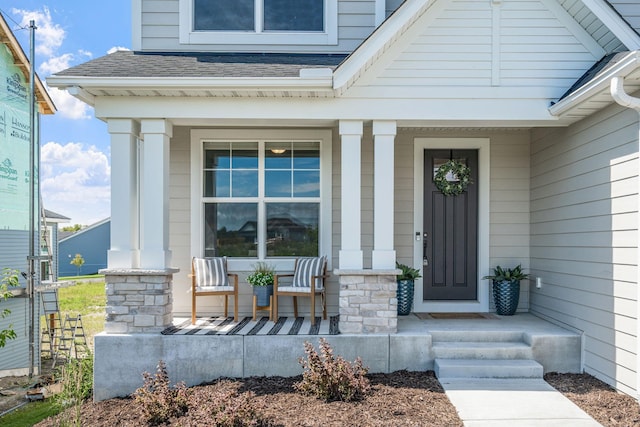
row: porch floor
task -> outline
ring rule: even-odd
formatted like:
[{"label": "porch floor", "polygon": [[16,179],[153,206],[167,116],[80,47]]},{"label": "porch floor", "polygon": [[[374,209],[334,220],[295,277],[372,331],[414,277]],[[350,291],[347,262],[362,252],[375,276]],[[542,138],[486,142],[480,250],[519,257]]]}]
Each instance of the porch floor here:
[{"label": "porch floor", "polygon": [[[434,319],[422,320],[413,314],[398,317],[398,330],[396,334],[376,334],[366,335],[344,334],[331,335],[322,325],[318,330],[318,335],[308,335],[311,329],[303,327],[310,320],[305,318],[296,334],[269,334],[263,333],[236,335],[199,333],[186,334],[98,334],[95,338],[95,371],[94,383],[96,400],[128,395],[141,385],[142,371],[154,372],[159,359],[166,363],[172,382],[183,381],[188,385],[194,385],[220,377],[278,376],[295,376],[303,372],[298,359],[304,356],[304,342],[309,341],[316,346],[321,334],[332,346],[335,353],[350,361],[360,356],[372,372],[391,372],[399,370],[422,371],[434,369],[434,361],[438,356],[434,347],[436,343],[475,340],[483,341],[484,347],[501,347],[501,343],[515,339],[528,348],[528,357],[540,363],[546,372],[581,372],[581,338],[579,334],[567,330],[527,313],[519,313],[514,316],[494,316],[478,319]],[[184,325],[186,318],[175,317],[174,326]],[[266,328],[270,331],[275,323],[266,321]],[[250,331],[253,327],[239,329]]]}]

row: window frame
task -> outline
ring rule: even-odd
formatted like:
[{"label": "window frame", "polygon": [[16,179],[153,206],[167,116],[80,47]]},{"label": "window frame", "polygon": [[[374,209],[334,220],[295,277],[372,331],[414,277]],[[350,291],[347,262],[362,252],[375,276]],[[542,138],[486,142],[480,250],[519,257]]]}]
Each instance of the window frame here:
[{"label": "window frame", "polygon": [[197,31],[193,30],[194,0],[180,0],[179,40],[181,44],[217,44],[234,45],[243,44],[266,45],[338,45],[338,0],[324,0],[324,17],[325,27],[323,32],[298,32],[294,31],[278,32],[262,32],[263,10],[263,0],[255,0],[255,31]]},{"label": "window frame", "polygon": [[332,247],[332,209],[331,205],[332,195],[332,130],[308,129],[293,130],[257,129],[192,129],[191,134],[190,172],[191,194],[191,256],[201,256],[204,252],[204,203],[219,202],[231,202],[231,197],[216,198],[204,196],[203,162],[205,142],[216,141],[229,141],[233,142],[250,141],[257,141],[259,149],[259,183],[264,184],[264,147],[267,142],[316,141],[320,142],[320,197],[264,197],[262,192],[255,198],[235,198],[234,202],[258,202],[258,237],[259,243],[258,258],[228,258],[229,270],[242,271],[250,271],[257,261],[267,261],[279,271],[292,270],[295,257],[276,257],[266,258],[266,203],[289,202],[314,202],[319,204],[319,229],[318,244],[319,256],[326,255],[330,258]]}]

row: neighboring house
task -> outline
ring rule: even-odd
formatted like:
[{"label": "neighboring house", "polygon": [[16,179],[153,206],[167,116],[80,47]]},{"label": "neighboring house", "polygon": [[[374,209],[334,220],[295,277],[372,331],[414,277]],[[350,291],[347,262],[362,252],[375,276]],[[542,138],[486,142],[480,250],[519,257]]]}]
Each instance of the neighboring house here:
[{"label": "neighboring house", "polygon": [[[30,90],[30,65],[24,52],[3,17],[0,16],[0,106],[0,269],[7,268],[20,272],[28,272],[29,240],[29,190],[30,116],[29,108]],[[29,344],[29,300],[24,289],[27,284],[19,274],[21,289],[15,291],[15,297],[0,303],[0,310],[9,309],[12,313],[7,317],[0,320],[0,330],[12,325],[17,335],[17,339],[8,341],[3,349],[0,359],[0,376],[25,374],[29,372],[30,359]],[[53,114],[56,110],[40,79],[36,79],[37,114]],[[39,326],[35,324],[36,340],[39,341]],[[41,211],[36,200],[36,214]],[[35,361],[35,367],[39,366],[39,362]]]},{"label": "neighboring house", "polygon": [[59,254],[61,262],[58,267],[58,276],[62,277],[75,276],[79,273],[76,266],[69,263],[78,253],[82,256],[85,262],[80,269],[80,274],[85,275],[96,274],[99,270],[107,267],[107,252],[110,247],[110,220],[107,218],[80,230],[64,238],[59,241]]},{"label": "neighboring house", "polygon": [[69,222],[70,218],[46,209],[44,209],[45,222],[41,231],[41,254],[43,257],[40,268],[42,282],[56,282],[58,279],[59,251],[58,247],[59,241],[59,224]]},{"label": "neighboring house", "polygon": [[[316,232],[304,254],[328,254],[330,262],[329,312],[339,313],[342,332],[395,332],[395,318],[350,317],[339,288],[371,276],[393,281],[395,260],[421,267],[424,278],[416,284],[415,312],[491,312],[489,281],[481,279],[492,267],[522,264],[542,286],[523,286],[519,308],[584,334],[584,370],[634,396],[640,383],[638,296],[638,113],[640,100],[623,95],[640,89],[640,2],[539,0],[411,0],[403,1],[284,0],[277,2],[210,2],[133,0],[133,52],[117,52],[57,73],[47,81],[93,106],[111,134],[112,183],[111,248],[108,257],[107,283],[127,273],[144,283],[149,272],[163,276],[173,289],[159,320],[145,318],[137,329],[110,311],[106,332],[149,332],[166,326],[172,315],[190,312],[189,275],[191,256],[230,255],[229,268],[244,275],[257,260],[269,260],[280,270],[292,269],[293,257],[270,251],[272,239],[290,224],[274,218],[290,218]],[[468,165],[473,183],[460,196],[444,196],[432,179],[434,171],[451,158]],[[246,314],[251,310],[248,286],[243,288],[239,308]],[[310,234],[297,227],[289,233],[291,247]],[[202,309],[219,310],[214,301]]]}]

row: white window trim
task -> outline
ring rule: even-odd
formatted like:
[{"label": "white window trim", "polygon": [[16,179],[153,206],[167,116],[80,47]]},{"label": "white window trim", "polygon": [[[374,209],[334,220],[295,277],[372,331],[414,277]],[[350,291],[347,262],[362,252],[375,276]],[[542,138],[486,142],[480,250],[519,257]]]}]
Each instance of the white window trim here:
[{"label": "white window trim", "polygon": [[[204,244],[203,215],[203,182],[202,175],[203,142],[221,140],[228,141],[239,141],[254,140],[258,141],[309,140],[320,141],[320,172],[319,255],[326,255],[331,261],[332,241],[332,211],[331,207],[332,195],[332,134],[330,130],[304,130],[248,129],[244,130],[232,129],[193,129],[191,133],[190,163],[191,213],[191,256],[202,256]],[[230,271],[251,271],[254,264],[258,261],[266,261],[273,265],[277,271],[293,270],[295,257],[289,258],[270,258],[266,259],[246,258],[230,258],[228,262]],[[259,222],[265,213],[259,212]],[[331,268],[329,260],[328,268]]]},{"label": "white window trim", "polygon": [[[193,0],[180,0],[179,9],[180,16],[179,29],[179,40],[181,44],[250,44],[265,45],[269,44],[278,45],[337,45],[338,40],[337,33],[338,19],[337,4],[338,0],[325,0],[325,32],[261,32],[261,24],[256,28],[259,32],[200,31],[193,31]],[[256,21],[261,22],[261,6],[256,8]],[[261,5],[261,1],[255,0]]]}]

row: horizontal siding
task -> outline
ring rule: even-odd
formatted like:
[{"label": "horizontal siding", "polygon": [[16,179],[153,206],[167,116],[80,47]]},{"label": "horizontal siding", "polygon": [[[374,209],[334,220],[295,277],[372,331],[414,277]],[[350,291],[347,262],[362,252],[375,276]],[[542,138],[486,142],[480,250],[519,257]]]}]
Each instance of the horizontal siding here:
[{"label": "horizontal siding", "polygon": [[[604,50],[608,53],[626,50],[625,46],[620,42],[617,38],[591,11],[581,0],[559,0],[559,4],[593,37]],[[635,8],[638,9],[636,0],[629,0],[635,3]],[[610,1],[610,3],[615,5],[616,1]],[[637,15],[640,17],[640,13]]]},{"label": "horizontal siding", "polygon": [[638,239],[637,196],[638,190],[637,113],[612,105],[601,112],[564,129],[536,130],[532,132],[531,159],[531,266],[533,275],[543,279],[542,289],[531,289],[531,311],[544,317],[584,332],[585,336],[584,364],[586,371],[630,394],[636,389],[637,269]]},{"label": "horizontal siding", "polygon": [[10,230],[0,230],[0,268],[8,268],[26,272],[28,267],[27,261],[27,257],[29,253],[29,235],[28,231]]},{"label": "horizontal siding", "polygon": [[375,0],[338,0],[338,44],[329,46],[316,45],[300,46],[294,44],[288,45],[230,45],[226,44],[208,45],[197,44],[191,45],[179,44],[179,0],[142,0],[142,7],[141,50],[146,51],[205,51],[228,52],[289,52],[348,53],[354,50],[375,28]]},{"label": "horizontal siding", "polygon": [[640,3],[636,0],[607,0],[617,11],[636,31],[640,32]]},{"label": "horizontal siding", "polygon": [[[8,309],[12,312],[6,318],[0,318],[0,330],[8,329],[11,325],[17,336],[15,340],[8,340],[2,350],[0,360],[0,376],[15,375],[24,375],[28,372],[29,366],[29,326],[26,319],[28,319],[29,302],[28,298],[20,297],[15,297],[8,300],[0,302],[0,310]],[[35,350],[35,355],[38,359],[35,363],[36,374],[39,363],[40,338],[39,334],[40,329],[39,325],[35,325],[34,329],[36,334],[35,339],[36,343]],[[35,310],[39,310],[38,306]]]},{"label": "horizontal siding", "polygon": [[[600,58],[600,52],[593,54],[590,49],[583,42],[589,36],[577,30],[568,28],[563,21],[540,0],[503,2],[498,6],[492,6],[491,2],[476,0],[452,0],[441,3],[437,3],[415,23],[415,27],[398,40],[387,57],[394,59],[390,62],[374,64],[371,69],[364,85],[388,89],[389,93],[402,87],[423,88],[447,86],[452,87],[479,87],[542,88],[538,93],[543,97],[553,94],[554,100],[563,93]],[[530,94],[522,98],[532,99]]]}]

